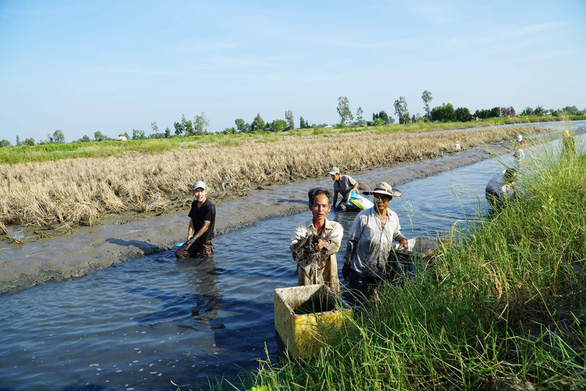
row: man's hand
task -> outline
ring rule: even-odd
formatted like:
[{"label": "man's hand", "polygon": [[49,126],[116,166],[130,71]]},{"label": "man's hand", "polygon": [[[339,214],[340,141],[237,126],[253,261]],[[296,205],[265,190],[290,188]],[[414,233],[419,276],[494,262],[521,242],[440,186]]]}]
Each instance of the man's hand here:
[{"label": "man's hand", "polygon": [[316,245],[314,246],[315,250],[320,251],[324,248],[325,245],[323,239],[319,238]]},{"label": "man's hand", "polygon": [[399,249],[403,249],[408,250],[408,243],[407,239],[402,239],[399,244]]}]

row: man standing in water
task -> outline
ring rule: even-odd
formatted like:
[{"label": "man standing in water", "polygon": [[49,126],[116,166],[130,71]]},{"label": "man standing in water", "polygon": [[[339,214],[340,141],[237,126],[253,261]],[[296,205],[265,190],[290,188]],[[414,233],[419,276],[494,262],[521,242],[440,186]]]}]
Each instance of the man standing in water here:
[{"label": "man standing in water", "polygon": [[331,221],[326,218],[331,208],[331,193],[325,189],[315,188],[308,191],[309,207],[313,215],[312,220],[302,222],[296,227],[295,235],[289,245],[294,259],[298,264],[299,275],[298,286],[324,283],[331,288],[336,294],[340,295],[340,286],[337,267],[336,254],[340,247],[343,235],[343,227],[339,223]]},{"label": "man standing in water", "polygon": [[399,242],[399,248],[408,249],[408,241],[400,232],[401,228],[397,214],[388,208],[393,196],[400,196],[401,192],[393,188],[385,182],[380,182],[373,191],[374,206],[359,213],[354,220],[350,234],[342,272],[344,279],[350,279],[350,288],[367,297],[373,289],[388,276],[390,271],[389,256],[393,250],[392,240]]},{"label": "man standing in water", "polygon": [[[333,206],[338,209],[342,211],[346,211],[348,207],[346,204],[352,191],[356,191],[358,187],[358,182],[350,176],[346,175],[341,175],[338,167],[332,167],[329,173],[334,182],[334,188],[333,186],[334,193]],[[336,207],[336,203],[338,198],[338,193],[342,195],[342,199]]]},{"label": "man standing in water", "polygon": [[192,202],[191,209],[188,215],[190,219],[187,237],[187,241],[176,251],[177,258],[185,258],[194,257],[199,253],[202,259],[213,257],[213,240],[216,211],[215,206],[207,197],[206,183],[202,181],[197,181],[193,186],[194,201]]}]

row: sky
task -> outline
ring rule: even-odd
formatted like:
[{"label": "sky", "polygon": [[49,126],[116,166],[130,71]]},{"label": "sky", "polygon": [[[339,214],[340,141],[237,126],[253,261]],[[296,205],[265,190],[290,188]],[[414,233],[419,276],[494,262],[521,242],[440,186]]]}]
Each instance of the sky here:
[{"label": "sky", "polygon": [[162,132],[167,126],[174,132],[173,123],[205,113],[211,132],[235,126],[234,119],[241,118],[250,123],[258,113],[266,121],[285,118],[285,112],[291,109],[297,127],[301,116],[310,124],[336,124],[341,120],[336,110],[340,96],[347,97],[353,114],[361,106],[366,120],[382,110],[394,115],[394,101],[404,96],[411,114],[425,114],[422,94],[426,89],[432,93],[431,108],[446,103],[475,110],[512,105],[519,114],[525,107],[552,109],[574,106],[586,109],[586,0],[513,0],[471,1],[467,0],[263,1],[201,1],[197,0],[141,1],[0,0],[0,138],[15,144],[16,136],[44,141],[59,128],[69,142],[99,131],[110,138],[137,128],[150,135],[154,121]]}]

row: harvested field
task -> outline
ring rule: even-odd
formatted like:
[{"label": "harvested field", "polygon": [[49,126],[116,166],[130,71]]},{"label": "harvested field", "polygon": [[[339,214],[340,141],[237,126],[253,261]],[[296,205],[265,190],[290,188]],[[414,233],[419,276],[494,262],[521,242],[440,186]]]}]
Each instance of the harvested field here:
[{"label": "harvested field", "polygon": [[190,191],[193,181],[200,179],[207,182],[211,197],[217,199],[247,196],[252,187],[326,176],[330,166],[335,165],[345,172],[353,172],[440,156],[444,154],[456,152],[456,143],[463,149],[510,139],[520,133],[527,135],[538,133],[541,129],[530,127],[501,128],[464,130],[435,133],[396,132],[392,133],[363,132],[332,136],[281,137],[276,142],[262,142],[248,141],[240,145],[226,146],[210,145],[195,149],[179,149],[158,153],[131,152],[119,157],[74,159],[0,166],[0,235],[8,236],[7,226],[20,225],[54,234],[83,225],[93,225],[108,215],[132,212],[143,213],[163,213],[187,207],[192,199]]}]

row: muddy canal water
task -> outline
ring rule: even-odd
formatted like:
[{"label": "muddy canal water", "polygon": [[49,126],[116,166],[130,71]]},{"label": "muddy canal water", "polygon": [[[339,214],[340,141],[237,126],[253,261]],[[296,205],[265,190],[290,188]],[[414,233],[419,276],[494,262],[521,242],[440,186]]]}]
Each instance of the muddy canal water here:
[{"label": "muddy canal water", "polygon": [[[0,390],[147,390],[176,389],[173,383],[188,389],[196,384],[206,384],[209,378],[224,376],[232,379],[243,369],[248,370],[257,367],[257,360],[277,353],[273,320],[273,290],[296,285],[295,265],[288,250],[289,240],[298,222],[312,217],[307,211],[300,214],[263,220],[252,225],[217,237],[215,241],[216,255],[212,261],[176,260],[172,250],[131,260],[75,280],[44,284],[15,294],[0,296]],[[398,186],[404,197],[393,199],[390,208],[398,212],[405,236],[432,236],[449,229],[457,219],[475,219],[488,208],[484,195],[485,184],[502,166],[503,160],[492,159]],[[347,235],[355,214],[331,212],[329,217],[341,223]],[[385,170],[369,172],[370,177],[385,178]],[[345,241],[340,252],[345,251]]]}]

